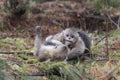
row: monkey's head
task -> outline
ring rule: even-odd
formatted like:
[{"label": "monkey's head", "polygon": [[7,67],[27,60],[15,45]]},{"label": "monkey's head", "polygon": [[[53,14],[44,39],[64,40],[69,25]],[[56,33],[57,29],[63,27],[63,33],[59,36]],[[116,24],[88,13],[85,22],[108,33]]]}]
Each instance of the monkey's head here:
[{"label": "monkey's head", "polygon": [[64,33],[64,37],[65,45],[67,45],[67,46],[75,44],[78,40],[79,39],[79,35],[76,29],[72,28],[67,28],[69,29],[66,29],[62,32]]}]

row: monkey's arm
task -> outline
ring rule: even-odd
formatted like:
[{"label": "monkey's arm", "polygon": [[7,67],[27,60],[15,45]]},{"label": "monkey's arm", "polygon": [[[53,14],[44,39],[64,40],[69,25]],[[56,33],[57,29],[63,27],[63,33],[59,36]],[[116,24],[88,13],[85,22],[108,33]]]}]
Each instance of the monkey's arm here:
[{"label": "monkey's arm", "polygon": [[83,54],[84,53],[80,51],[75,49],[76,48],[73,49],[69,52],[67,57],[69,61],[70,60],[74,58],[76,58]]},{"label": "monkey's arm", "polygon": [[75,47],[71,50],[69,51],[68,55],[67,59],[68,57],[68,60],[75,59],[80,56],[84,54],[85,46],[85,44],[84,43],[80,41],[81,42],[77,42]]}]

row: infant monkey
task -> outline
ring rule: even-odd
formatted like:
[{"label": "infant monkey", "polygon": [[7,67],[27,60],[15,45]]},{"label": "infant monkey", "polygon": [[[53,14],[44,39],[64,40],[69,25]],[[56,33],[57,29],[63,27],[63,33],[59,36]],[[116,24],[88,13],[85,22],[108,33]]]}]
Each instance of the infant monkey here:
[{"label": "infant monkey", "polygon": [[75,28],[71,27],[73,28],[68,28],[59,33],[55,35],[52,35],[46,38],[46,41],[55,40],[61,41],[61,42],[67,46],[69,50],[68,52],[67,61],[73,60],[80,57],[81,55],[83,57],[83,61],[85,59],[89,59],[90,57],[90,53],[91,41],[87,34],[83,31],[78,30],[80,29]]},{"label": "infant monkey", "polygon": [[67,46],[60,42],[61,41],[56,40],[46,41],[43,43],[41,43],[41,39],[40,26],[36,26],[36,34],[34,47],[35,47],[34,55],[37,56],[38,60],[40,61],[44,61],[49,59],[53,61],[57,61],[64,60],[66,58],[68,51],[68,50]]}]

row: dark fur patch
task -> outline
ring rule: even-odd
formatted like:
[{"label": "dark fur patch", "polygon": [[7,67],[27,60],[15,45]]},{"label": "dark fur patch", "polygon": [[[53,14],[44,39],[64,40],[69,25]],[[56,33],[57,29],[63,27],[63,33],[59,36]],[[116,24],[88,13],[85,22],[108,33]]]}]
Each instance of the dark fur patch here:
[{"label": "dark fur patch", "polygon": [[47,46],[48,45],[56,46],[56,44],[51,42],[47,42],[43,44]]},{"label": "dark fur patch", "polygon": [[88,33],[83,32],[85,31],[81,31],[79,32],[78,33],[80,37],[81,37],[85,44],[86,48],[90,50],[91,45],[91,41],[87,34]]}]

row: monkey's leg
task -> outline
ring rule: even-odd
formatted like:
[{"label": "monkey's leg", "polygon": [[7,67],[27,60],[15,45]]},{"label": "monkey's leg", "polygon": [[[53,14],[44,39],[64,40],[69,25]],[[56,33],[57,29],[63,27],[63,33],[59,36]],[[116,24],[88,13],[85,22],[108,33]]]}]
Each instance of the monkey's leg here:
[{"label": "monkey's leg", "polygon": [[35,52],[34,50],[34,55],[38,55],[40,47],[41,47],[41,39],[40,30],[41,30],[40,26],[36,26],[35,33],[36,31],[36,35],[34,44]]}]

